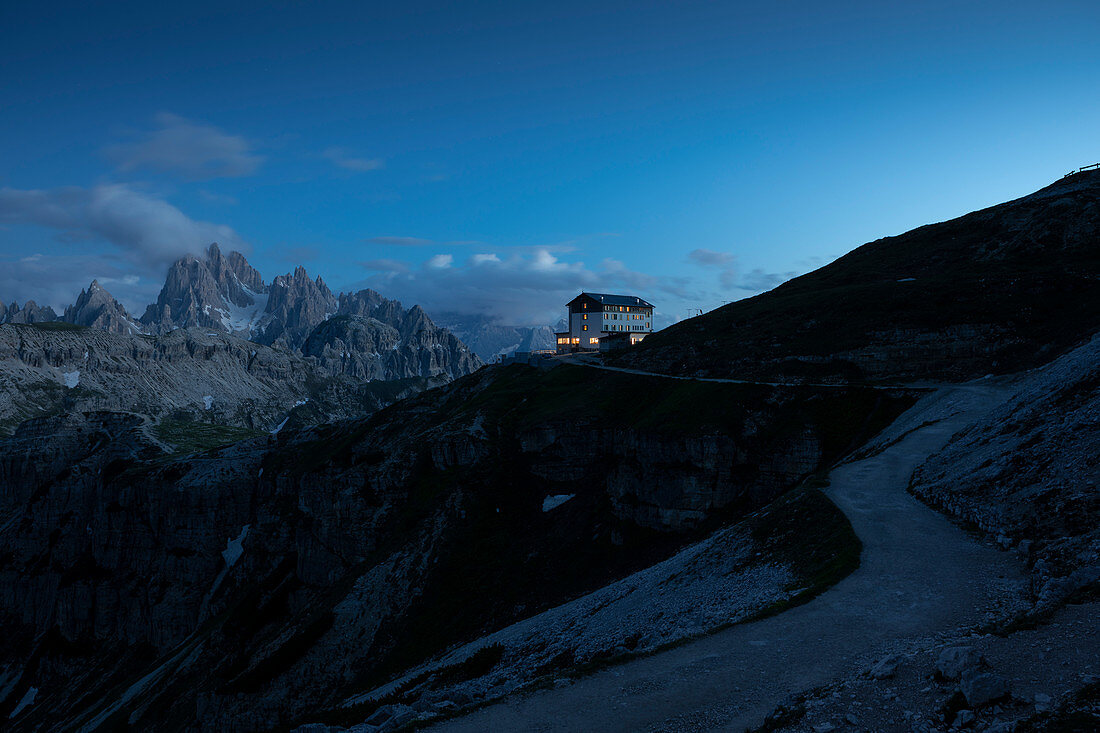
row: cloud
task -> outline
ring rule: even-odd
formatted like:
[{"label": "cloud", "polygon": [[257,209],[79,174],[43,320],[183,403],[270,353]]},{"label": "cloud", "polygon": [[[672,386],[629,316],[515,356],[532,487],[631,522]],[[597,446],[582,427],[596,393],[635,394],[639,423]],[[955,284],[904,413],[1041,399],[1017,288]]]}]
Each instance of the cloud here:
[{"label": "cloud", "polygon": [[104,154],[124,172],[143,169],[180,175],[188,180],[207,180],[217,178],[246,176],[255,173],[265,158],[254,153],[252,144],[243,137],[229,134],[214,126],[194,121],[169,113],[161,113],[154,118],[159,126],[156,130],[143,134],[139,140],[111,145],[104,149]]},{"label": "cloud", "polygon": [[91,188],[69,187],[41,190],[0,189],[0,223],[33,225],[55,230],[62,239],[73,241],[104,241],[117,247],[126,259],[142,267],[160,267],[187,253],[200,253],[210,242],[218,242],[228,249],[247,249],[239,236],[231,227],[192,219],[166,201],[122,185],[97,185]]},{"label": "cloud", "polygon": [[361,266],[368,270],[386,273],[407,273],[411,268],[405,263],[391,259],[375,259],[366,261],[360,263]]},{"label": "cloud", "polygon": [[6,303],[16,302],[22,305],[28,300],[33,300],[40,305],[51,305],[60,316],[65,306],[74,303],[81,289],[87,288],[92,279],[96,279],[124,304],[132,315],[139,316],[144,312],[145,305],[154,300],[163,282],[164,277],[140,277],[132,273],[130,264],[125,261],[113,261],[98,253],[61,256],[34,255],[12,260],[0,260],[0,295]]},{"label": "cloud", "polygon": [[322,157],[327,159],[337,166],[355,172],[365,172],[380,169],[384,167],[384,161],[380,159],[371,159],[355,157],[342,148],[336,147],[329,147],[322,153]]},{"label": "cloud", "polygon": [[453,255],[449,254],[436,254],[425,263],[426,268],[441,269],[450,268],[454,259]]},{"label": "cloud", "polygon": [[214,204],[236,206],[239,202],[237,198],[229,195],[221,194],[203,189],[198,190],[199,196],[204,200]]},{"label": "cloud", "polygon": [[[564,305],[581,291],[636,293],[656,303],[655,294],[687,290],[686,282],[632,271],[620,261],[606,259],[593,269],[580,262],[563,261],[548,248],[527,251],[512,249],[506,252],[480,252],[460,263],[449,255],[431,257],[420,269],[390,260],[377,260],[361,263],[374,273],[353,287],[371,287],[408,305],[419,304],[431,313],[448,311],[483,315],[505,324],[553,324],[562,316]],[[680,305],[667,296],[663,301],[668,311],[680,311]]]},{"label": "cloud", "polygon": [[766,272],[758,267],[743,276],[737,282],[736,287],[746,290],[757,291],[764,291],[769,290],[798,275],[794,271],[783,273]]},{"label": "cloud", "polygon": [[435,246],[465,246],[482,245],[485,243],[474,240],[455,240],[443,241],[424,238],[403,236],[375,236],[364,240],[366,243],[387,246],[412,247]]},{"label": "cloud", "polygon": [[706,267],[728,267],[733,265],[735,258],[733,254],[699,248],[692,251],[688,254],[688,259],[694,264]]}]

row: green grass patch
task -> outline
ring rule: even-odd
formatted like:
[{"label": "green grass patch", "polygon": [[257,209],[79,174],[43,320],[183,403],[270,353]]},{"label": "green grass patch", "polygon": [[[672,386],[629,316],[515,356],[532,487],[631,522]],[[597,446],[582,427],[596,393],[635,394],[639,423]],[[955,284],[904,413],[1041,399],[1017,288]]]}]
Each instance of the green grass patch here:
[{"label": "green grass patch", "polygon": [[20,328],[31,328],[44,331],[80,331],[87,330],[87,327],[62,321],[45,321],[28,324],[8,324]]},{"label": "green grass patch", "polygon": [[264,435],[262,431],[246,428],[208,423],[202,423],[176,419],[166,419],[154,426],[153,431],[157,438],[174,447],[178,454],[190,454]]}]

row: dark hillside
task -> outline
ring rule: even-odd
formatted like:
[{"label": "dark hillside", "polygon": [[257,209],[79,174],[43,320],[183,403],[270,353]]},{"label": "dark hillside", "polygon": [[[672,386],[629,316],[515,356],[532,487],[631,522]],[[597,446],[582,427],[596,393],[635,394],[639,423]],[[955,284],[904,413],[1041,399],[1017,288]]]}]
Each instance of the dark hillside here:
[{"label": "dark hillside", "polygon": [[[276,728],[382,683],[437,652],[599,587],[666,557],[690,539],[766,505],[876,432],[912,401],[906,394],[859,387],[823,389],[691,382],[564,366],[548,372],[514,366],[486,369],[358,420],[279,433],[186,456],[166,457],[148,444],[137,418],[103,413],[33,420],[0,445],[0,509],[12,519],[0,532],[0,622],[7,633],[28,643],[0,657],[25,689],[40,689],[54,720],[125,722],[144,729],[171,730],[198,719],[208,731]],[[157,684],[122,694],[158,668]],[[549,511],[547,497],[566,498]]]},{"label": "dark hillside", "polygon": [[785,283],[771,291],[675,325],[648,338],[638,349],[620,358],[625,365],[664,373],[761,378],[855,379],[964,378],[1014,371],[1044,362],[1100,328],[1100,170],[1071,175],[1031,195],[955,219],[866,244],[825,267]]}]

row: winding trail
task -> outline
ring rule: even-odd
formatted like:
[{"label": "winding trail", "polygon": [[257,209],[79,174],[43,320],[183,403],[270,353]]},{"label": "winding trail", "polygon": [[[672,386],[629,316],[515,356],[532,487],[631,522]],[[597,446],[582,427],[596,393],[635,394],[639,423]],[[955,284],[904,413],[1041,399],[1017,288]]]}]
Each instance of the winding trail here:
[{"label": "winding trail", "polygon": [[1008,390],[988,383],[943,388],[921,400],[877,440],[887,447],[878,454],[839,466],[831,474],[828,495],[846,514],[864,545],[860,569],[809,603],[761,621],[739,625],[672,650],[604,670],[563,687],[511,698],[432,728],[443,731],[647,731],[742,730],[757,725],[786,697],[867,668],[876,658],[903,649],[913,641],[981,622],[986,611],[1023,588],[1022,571],[1014,557],[981,544],[906,492],[913,470],[958,432],[1006,397]]}]

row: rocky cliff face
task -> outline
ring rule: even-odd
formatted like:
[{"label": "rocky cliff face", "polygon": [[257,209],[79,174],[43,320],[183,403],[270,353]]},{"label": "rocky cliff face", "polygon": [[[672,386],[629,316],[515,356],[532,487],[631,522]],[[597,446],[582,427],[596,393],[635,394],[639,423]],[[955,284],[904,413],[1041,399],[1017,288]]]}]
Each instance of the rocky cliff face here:
[{"label": "rocky cliff face", "polygon": [[[12,682],[0,704],[6,712],[34,686],[38,696],[14,721],[25,728],[127,723],[146,729],[168,729],[181,721],[207,730],[252,730],[285,726],[378,684],[442,649],[558,603],[666,556],[700,524],[758,507],[890,419],[905,401],[863,390],[837,390],[830,394],[737,385],[696,384],[561,367],[547,374],[516,366],[483,371],[393,406],[365,420],[279,433],[175,460],[149,460],[159,452],[135,417],[95,413],[30,421],[0,447],[0,511],[19,519],[0,526],[0,614],[8,643],[0,646],[4,678]],[[636,390],[640,378],[653,401],[643,409],[622,398]],[[548,514],[545,499],[569,493],[569,501]]]},{"label": "rocky cliff face", "polygon": [[901,379],[928,378],[959,380],[995,373],[1009,373],[1044,363],[1100,328],[1100,170],[1072,175],[1029,196],[955,219],[866,244],[823,268],[790,281],[765,294],[734,303],[656,333],[620,357],[625,365],[669,373],[809,381],[875,378]]},{"label": "rocky cliff face", "polygon": [[258,272],[251,267],[240,253],[234,252],[227,258],[222,255],[217,245],[212,243],[203,259],[188,255],[175,262],[170,269],[156,303],[149,306],[141,321],[153,333],[164,333],[177,328],[198,327],[233,333],[249,339],[258,325],[267,301],[264,286]]},{"label": "rocky cliff face", "polygon": [[72,324],[120,334],[139,334],[143,332],[141,326],[133,319],[122,305],[105,289],[94,279],[87,290],[82,290],[75,304],[67,307],[61,320]]},{"label": "rocky cliff face", "polygon": [[272,344],[278,343],[293,349],[299,349],[311,331],[337,312],[337,299],[321,278],[311,279],[304,268],[298,266],[293,273],[276,277],[270,287],[266,311],[261,322],[262,328],[255,338],[261,343]]},{"label": "rocky cliff face", "polygon": [[397,322],[397,327],[370,317],[346,315],[335,316],[319,324],[311,333],[302,346],[302,353],[317,360],[318,365],[329,375],[346,375],[360,379],[373,380],[392,378],[396,375],[404,377],[445,375],[453,378],[475,371],[480,365],[478,360],[453,334],[433,326],[418,306],[390,319]]}]

